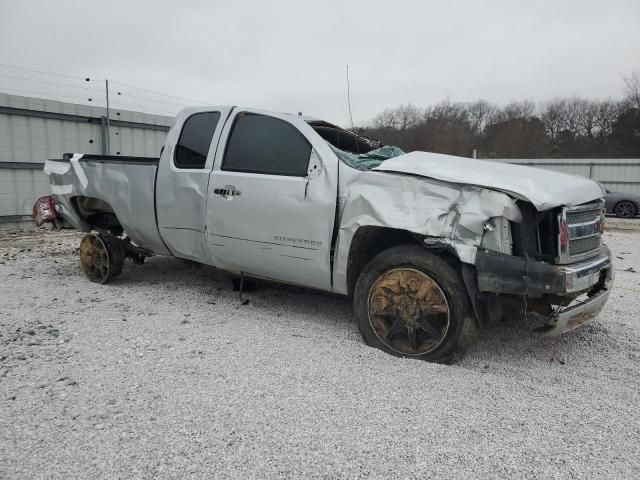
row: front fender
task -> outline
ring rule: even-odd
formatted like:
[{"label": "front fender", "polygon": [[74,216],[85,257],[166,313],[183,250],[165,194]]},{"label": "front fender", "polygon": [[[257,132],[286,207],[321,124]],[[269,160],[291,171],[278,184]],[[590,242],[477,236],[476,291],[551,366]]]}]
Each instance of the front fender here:
[{"label": "front fender", "polygon": [[364,226],[375,226],[402,230],[424,237],[427,245],[449,245],[463,263],[474,264],[476,249],[480,246],[487,222],[494,217],[503,217],[514,222],[522,222],[522,216],[514,200],[505,193],[468,185],[458,185],[404,174],[370,171],[366,171],[352,177],[344,187],[344,196],[341,200],[341,212],[334,266],[334,291],[347,294],[347,268],[351,243],[357,230]]}]

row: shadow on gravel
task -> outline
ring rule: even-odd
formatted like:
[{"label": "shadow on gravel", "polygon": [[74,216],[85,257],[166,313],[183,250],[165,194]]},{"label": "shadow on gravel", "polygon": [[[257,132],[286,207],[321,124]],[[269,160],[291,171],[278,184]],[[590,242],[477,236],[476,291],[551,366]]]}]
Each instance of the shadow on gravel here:
[{"label": "shadow on gravel", "polygon": [[490,326],[483,331],[477,345],[460,363],[461,367],[475,368],[479,367],[488,368],[493,364],[499,364],[503,367],[508,366],[515,368],[548,368],[552,365],[565,366],[586,362],[599,363],[619,349],[619,342],[603,324],[597,319],[559,337],[545,337],[536,329],[544,325],[544,318],[536,314],[528,314],[526,319],[524,315],[509,318],[502,322]]},{"label": "shadow on gravel", "polygon": [[[108,285],[119,286],[130,286],[149,284],[157,285],[162,284],[169,286],[178,284],[186,284],[198,281],[212,282],[208,286],[220,287],[230,294],[237,291],[237,275],[206,265],[192,263],[169,257],[155,257],[140,265],[127,261],[124,266],[122,275],[111,280]],[[343,296],[322,291],[278,282],[245,277],[245,286],[244,291],[247,295],[254,294],[258,295],[267,292],[285,292],[296,295],[303,295],[317,297],[338,298],[342,300]]]},{"label": "shadow on gravel", "polygon": [[[331,318],[331,323],[347,323],[351,321],[352,313],[351,301],[344,296],[298,286],[252,278],[245,278],[245,285],[242,302],[238,288],[238,276],[211,266],[191,263],[169,257],[156,257],[150,259],[142,265],[137,265],[127,261],[121,276],[114,278],[104,287],[118,289],[136,287],[153,286],[154,293],[159,290],[180,291],[195,297],[195,301],[201,301],[204,306],[215,303],[217,299],[232,303],[237,302],[238,307],[273,310],[275,306],[282,307],[290,314],[313,321],[320,317],[324,319]],[[79,267],[78,274],[83,275]]]},{"label": "shadow on gravel", "polygon": [[[154,286],[150,293],[156,295],[163,290],[182,291],[196,302],[202,302],[203,307],[216,302],[216,298],[238,303],[238,307],[271,310],[274,305],[284,308],[288,313],[311,322],[329,323],[340,329],[335,335],[344,335],[345,324],[352,323],[352,304],[348,298],[326,292],[268,281],[251,279],[243,298],[250,301],[243,305],[239,299],[239,292],[233,290],[233,281],[238,276],[204,265],[191,264],[171,257],[153,257],[141,266],[126,262],[122,275],[101,288],[111,288],[115,291],[135,287]],[[619,348],[619,342],[598,319],[560,337],[548,338],[535,330],[543,325],[543,317],[530,312],[526,317],[523,315],[509,318],[502,322],[490,326],[483,331],[477,344],[459,364],[462,368],[485,369],[494,364],[516,368],[547,367],[551,364],[567,365],[586,356],[597,363],[599,357]],[[357,326],[351,325],[352,330],[357,334]],[[79,267],[76,275],[83,275]]]}]

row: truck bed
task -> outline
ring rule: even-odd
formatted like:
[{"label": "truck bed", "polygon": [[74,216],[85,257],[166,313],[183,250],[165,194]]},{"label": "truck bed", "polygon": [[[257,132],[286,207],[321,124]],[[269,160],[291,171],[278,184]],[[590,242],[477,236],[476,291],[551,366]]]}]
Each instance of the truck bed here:
[{"label": "truck bed", "polygon": [[159,236],[155,214],[155,183],[159,158],[151,157],[115,156],[68,153],[61,159],[52,159],[45,162],[44,172],[50,177],[52,194],[65,219],[73,227],[83,231],[88,231],[106,221],[117,222],[136,244],[160,253],[167,250]]}]

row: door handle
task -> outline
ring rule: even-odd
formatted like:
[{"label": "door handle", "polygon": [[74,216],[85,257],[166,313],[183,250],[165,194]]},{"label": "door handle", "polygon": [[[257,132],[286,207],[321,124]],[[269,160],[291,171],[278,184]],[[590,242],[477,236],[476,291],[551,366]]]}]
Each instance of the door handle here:
[{"label": "door handle", "polygon": [[213,192],[215,195],[219,195],[225,197],[234,197],[239,196],[241,195],[241,191],[236,189],[236,187],[232,185],[226,185],[223,187],[214,189]]}]

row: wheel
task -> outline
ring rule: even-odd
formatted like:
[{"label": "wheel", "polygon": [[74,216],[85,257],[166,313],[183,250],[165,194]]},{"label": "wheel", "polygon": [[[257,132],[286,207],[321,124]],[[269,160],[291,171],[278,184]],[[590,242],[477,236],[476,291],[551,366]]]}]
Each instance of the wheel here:
[{"label": "wheel", "polygon": [[479,331],[461,275],[451,263],[419,246],[406,245],[392,248],[377,255],[364,269],[357,281],[354,293],[354,306],[358,327],[366,343],[396,356],[417,358],[433,362],[450,363],[459,359],[476,341]]},{"label": "wheel", "polygon": [[637,214],[637,206],[633,202],[626,200],[622,200],[615,205],[613,210],[616,216],[623,218],[634,218]]},{"label": "wheel", "polygon": [[87,234],[82,238],[79,251],[81,265],[85,273],[91,281],[103,284],[121,273],[125,257],[125,251],[119,241],[115,241],[108,235],[101,235]]}]

